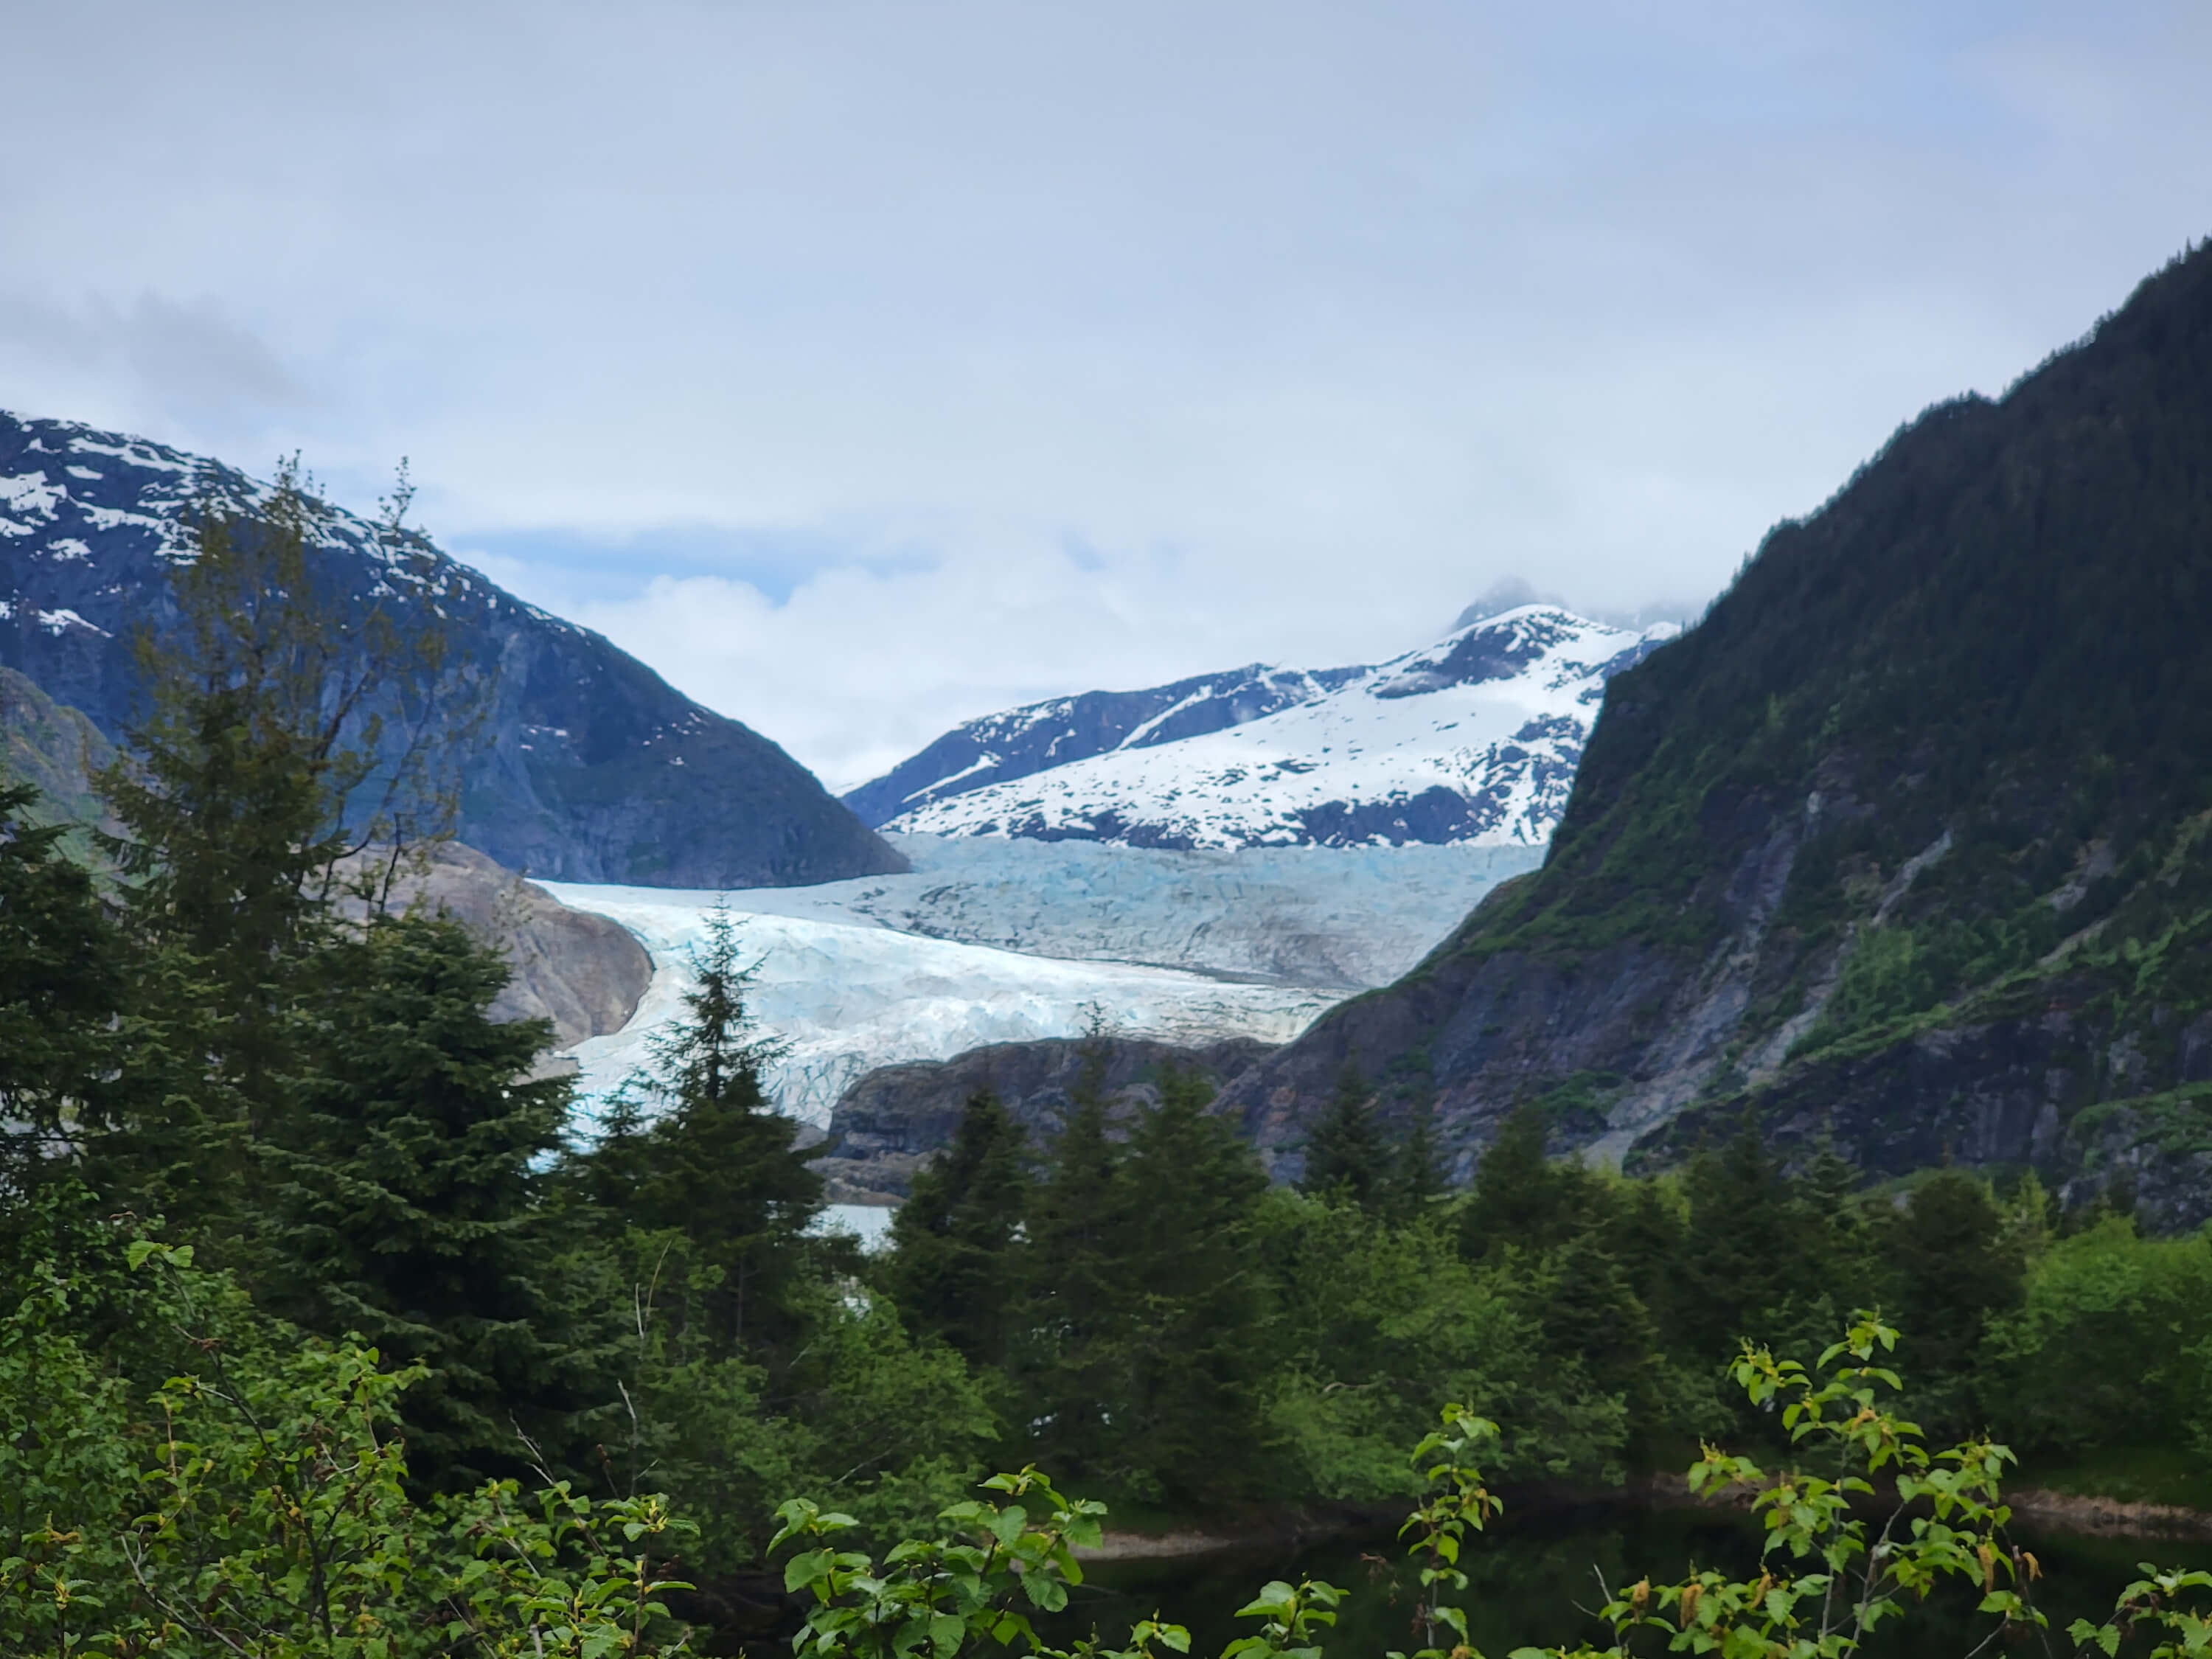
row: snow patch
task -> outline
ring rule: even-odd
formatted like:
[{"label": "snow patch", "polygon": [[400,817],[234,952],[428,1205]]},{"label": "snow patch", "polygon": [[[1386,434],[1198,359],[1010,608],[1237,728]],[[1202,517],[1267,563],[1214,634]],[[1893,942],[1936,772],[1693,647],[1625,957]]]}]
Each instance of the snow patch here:
[{"label": "snow patch", "polygon": [[105,637],[112,637],[107,631],[89,622],[74,610],[60,608],[51,611],[42,611],[37,613],[38,624],[51,635],[58,635],[71,629],[78,629]]}]

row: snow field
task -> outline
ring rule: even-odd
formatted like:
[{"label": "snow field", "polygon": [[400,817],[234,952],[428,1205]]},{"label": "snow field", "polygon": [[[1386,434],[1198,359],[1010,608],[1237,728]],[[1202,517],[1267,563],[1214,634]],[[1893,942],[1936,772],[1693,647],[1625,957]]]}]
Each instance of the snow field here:
[{"label": "snow field", "polygon": [[[1481,805],[1479,825],[1456,838],[1481,844],[1543,846],[1559,818],[1602,691],[1603,671],[1649,637],[1540,605],[1474,623],[1437,644],[1368,669],[1350,684],[1237,726],[1146,747],[1137,733],[1115,749],[1023,777],[938,799],[892,819],[888,829],[941,836],[1094,834],[1097,823],[1200,848],[1288,846],[1312,842],[1322,809],[1391,806],[1442,787]],[[1534,655],[1518,672],[1455,681],[1445,665],[1455,645],[1479,635]]]}]

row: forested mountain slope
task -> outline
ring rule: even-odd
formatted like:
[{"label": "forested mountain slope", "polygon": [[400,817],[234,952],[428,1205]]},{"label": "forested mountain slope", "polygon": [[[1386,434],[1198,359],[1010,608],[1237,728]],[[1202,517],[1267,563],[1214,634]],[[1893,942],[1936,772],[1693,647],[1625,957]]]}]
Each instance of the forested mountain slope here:
[{"label": "forested mountain slope", "polygon": [[[352,514],[316,503],[313,551],[321,574],[351,603],[385,602],[405,628],[441,616],[468,679],[489,701],[456,714],[472,720],[459,776],[461,838],[502,863],[549,878],[697,886],[794,884],[896,871],[903,862],[774,743],[684,697],[604,638],[519,601],[413,533],[384,534]],[[264,487],[221,463],[134,438],[0,412],[0,665],[21,671],[58,702],[82,711],[111,739],[131,724],[141,688],[131,641],[141,623],[162,630],[177,620],[169,573],[193,553],[192,515],[210,502],[236,511],[264,499]]]},{"label": "forested mountain slope", "polygon": [[1786,1146],[1827,1137],[1869,1170],[1899,1171],[1944,1161],[2037,1166],[2087,1191],[2118,1180],[2164,1224],[2197,1220],[2212,1203],[2212,247],[2195,250],[2142,284],[2120,311],[1993,401],[1969,396],[1922,415],[1809,519],[1781,524],[1699,627],[1613,679],[1545,867],[1500,889],[1407,979],[1342,1006],[1223,1097],[1266,1145],[1290,1151],[1351,1062],[1399,1104],[1431,1094],[1463,1171],[1518,1102],[1548,1111],[1555,1145],[1662,1161],[1748,1109]]}]

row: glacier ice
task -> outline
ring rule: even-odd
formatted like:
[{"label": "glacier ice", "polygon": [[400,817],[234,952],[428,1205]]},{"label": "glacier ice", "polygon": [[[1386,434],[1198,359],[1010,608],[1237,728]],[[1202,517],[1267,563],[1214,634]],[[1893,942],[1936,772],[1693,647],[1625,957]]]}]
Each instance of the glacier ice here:
[{"label": "glacier ice", "polygon": [[544,882],[561,901],[628,926],[653,956],[655,975],[636,1012],[622,1030],[574,1048],[584,1099],[599,1098],[646,1059],[651,1036],[678,1017],[691,981],[688,958],[718,900],[732,914],[745,959],[757,963],[748,1003],[763,1034],[786,1046],[767,1081],[782,1109],[820,1123],[845,1087],[870,1068],[905,1060],[944,1059],[985,1043],[1079,1036],[1095,1015],[1115,1032],[1196,1043],[1237,1035],[1283,1042],[1344,996],[1408,970],[1498,882],[1535,866],[1541,850],[1529,847],[1268,848],[1186,853],[1097,845],[903,835],[892,839],[915,866],[910,873],[799,887],[708,892]]}]

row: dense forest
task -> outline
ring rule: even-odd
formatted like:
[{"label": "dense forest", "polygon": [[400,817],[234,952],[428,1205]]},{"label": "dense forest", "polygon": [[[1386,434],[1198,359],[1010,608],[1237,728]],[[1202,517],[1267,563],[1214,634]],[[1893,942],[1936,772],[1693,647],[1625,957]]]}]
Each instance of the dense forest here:
[{"label": "dense forest", "polygon": [[[1447,1188],[1426,1119],[1389,1125],[1353,1073],[1310,1134],[1301,1188],[1273,1187],[1200,1075],[1163,1076],[1156,1108],[1115,1115],[1094,1075],[1061,1133],[1040,1151],[981,1095],[875,1255],[817,1228],[821,1187],[760,1084],[768,1050],[747,1026],[743,939],[714,929],[684,1019],[592,1125],[536,1063],[547,1028],[489,1018],[507,966],[452,920],[390,902],[410,838],[439,833],[378,809],[390,777],[354,750],[341,690],[436,658],[437,642],[320,605],[295,497],[282,490],[259,516],[210,520],[178,591],[192,628],[146,651],[154,698],[100,787],[109,825],[88,839],[11,781],[0,801],[0,1651],[263,1655],[646,1651],[696,1620],[696,1647],[780,1649],[802,1611],[823,1654],[1016,1643],[1001,1590],[1046,1607],[1098,1513],[1030,1473],[977,1497],[991,1470],[1033,1468],[1141,1521],[1319,1504],[1419,1505],[1434,1588],[1498,1490],[1615,1486],[1720,1442],[1780,1455],[1802,1422],[1770,1409],[1800,1384],[1741,1340],[1810,1357],[1872,1307],[1844,1358],[1869,1369],[1894,1340],[1903,1412],[1934,1437],[1993,1434],[2054,1467],[2121,1469],[2148,1448],[2168,1479],[2191,1479],[2212,1405],[2212,1243],[2142,1238],[2111,1195],[2063,1214],[2029,1174],[2001,1186],[1959,1169],[1872,1185],[1832,1152],[1783,1168],[1751,1124],[1717,1131],[1666,1176],[1637,1180],[1547,1159],[1542,1113],[1516,1115],[1463,1191]],[[1332,1590],[1279,1584],[1261,1618],[1279,1652],[1306,1647]],[[983,1527],[1005,1551],[966,1566],[942,1527]],[[1884,1457],[1915,1438],[1862,1401],[1845,1449],[1882,1424]],[[867,1640],[832,1619],[876,1596]],[[1942,1571],[1996,1571],[1960,1544]]]}]

